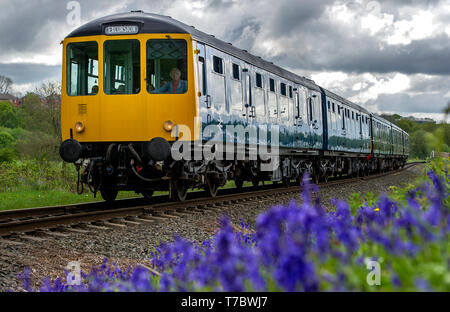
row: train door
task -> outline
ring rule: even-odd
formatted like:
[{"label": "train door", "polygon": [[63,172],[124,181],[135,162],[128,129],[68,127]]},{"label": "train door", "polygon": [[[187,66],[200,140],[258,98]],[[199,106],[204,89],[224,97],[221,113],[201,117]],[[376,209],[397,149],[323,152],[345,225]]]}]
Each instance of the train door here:
[{"label": "train door", "polygon": [[212,115],[211,108],[212,108],[211,97],[208,93],[207,72],[207,62],[205,44],[197,42],[196,49],[197,58],[198,82],[198,87],[200,106],[200,113],[202,124],[202,129],[207,125],[211,123],[212,119]]},{"label": "train door", "polygon": [[207,124],[222,124],[223,120],[223,117],[227,115],[226,98],[225,60],[225,55],[221,52],[207,46],[205,50],[206,62],[206,69],[207,91],[205,100],[207,111]]},{"label": "train door", "polygon": [[294,100],[293,104],[294,120],[295,134],[294,147],[301,147],[300,141],[301,135],[301,128],[303,125],[303,121],[301,117],[300,106],[300,92],[298,88],[294,88]]},{"label": "train door", "polygon": [[318,121],[315,119],[314,104],[314,95],[310,94],[307,100],[307,109],[308,117],[307,115],[308,131],[307,129],[308,143],[309,147],[313,147],[314,145],[314,131],[316,126],[315,121]]},{"label": "train door", "polygon": [[322,111],[322,105],[320,105],[321,101],[320,95],[313,93],[311,96],[311,125],[310,129],[312,138],[311,147],[316,148],[323,148],[323,130],[321,113]]},{"label": "train door", "polygon": [[242,69],[243,74],[242,79],[243,77],[243,84],[244,86],[243,91],[244,89],[243,96],[244,104],[242,114],[242,120],[244,120],[246,125],[251,124],[252,124],[252,120],[255,116],[254,115],[254,110],[252,107],[252,82],[250,70],[248,64],[245,64],[243,70]]},{"label": "train door", "polygon": [[359,119],[359,129],[360,139],[361,145],[360,143],[361,148],[361,152],[365,152],[366,148],[365,143],[365,135],[363,127],[363,121],[365,117],[364,117],[362,113],[357,113],[357,115]]}]

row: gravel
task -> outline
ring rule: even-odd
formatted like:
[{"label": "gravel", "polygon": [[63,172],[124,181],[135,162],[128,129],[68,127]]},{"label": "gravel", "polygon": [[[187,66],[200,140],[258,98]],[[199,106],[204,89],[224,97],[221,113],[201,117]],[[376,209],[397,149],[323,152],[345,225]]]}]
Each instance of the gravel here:
[{"label": "gravel", "polygon": [[[122,269],[130,268],[140,264],[149,265],[148,254],[162,242],[173,241],[175,235],[194,241],[200,242],[211,238],[217,229],[222,215],[228,215],[235,226],[239,226],[241,220],[253,223],[258,215],[275,204],[287,204],[291,198],[283,197],[273,198],[259,202],[248,202],[241,204],[235,204],[213,210],[184,216],[180,218],[172,218],[152,223],[143,223],[139,225],[131,225],[121,228],[110,228],[106,230],[97,230],[89,229],[90,233],[68,233],[68,236],[63,238],[44,235],[45,241],[28,241],[11,238],[24,243],[20,245],[11,245],[0,241],[0,291],[23,291],[22,282],[18,277],[25,267],[30,267],[33,286],[39,285],[43,277],[49,277],[53,279],[64,276],[64,269],[71,261],[78,261],[83,271],[88,272],[95,265],[101,264],[104,258],[108,258],[110,263],[115,263]],[[332,186],[322,189],[319,194],[323,204],[329,209],[335,208],[329,203],[332,198],[347,199],[349,195],[355,192],[365,193],[370,191],[376,195],[382,192],[389,192],[390,186],[402,186],[414,181],[417,177],[423,174],[424,165],[417,165],[395,174],[367,181]],[[295,199],[300,199],[299,194]]]}]

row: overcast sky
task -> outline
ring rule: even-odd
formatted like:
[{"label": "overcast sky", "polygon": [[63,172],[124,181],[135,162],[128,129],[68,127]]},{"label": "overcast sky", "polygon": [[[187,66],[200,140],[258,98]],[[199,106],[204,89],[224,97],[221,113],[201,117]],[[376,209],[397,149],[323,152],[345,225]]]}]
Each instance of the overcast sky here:
[{"label": "overcast sky", "polygon": [[[450,99],[450,0],[430,0],[426,1],[406,0],[376,1],[357,0],[351,1],[316,0],[201,0],[195,1],[181,0],[159,1],[145,0],[80,0],[81,14],[81,24],[106,15],[140,9],[146,12],[168,15],[248,51],[298,74],[313,79],[316,83],[369,109],[376,111],[441,119],[443,110]],[[61,79],[61,40],[77,26],[67,24],[67,0],[0,0],[0,75],[10,76],[14,81],[16,91],[24,92],[31,90],[44,81]]]}]

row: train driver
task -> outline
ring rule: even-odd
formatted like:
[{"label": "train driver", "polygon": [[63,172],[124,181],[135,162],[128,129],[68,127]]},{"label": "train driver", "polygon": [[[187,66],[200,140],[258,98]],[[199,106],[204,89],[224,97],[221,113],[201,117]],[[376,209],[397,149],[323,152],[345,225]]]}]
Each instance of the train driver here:
[{"label": "train driver", "polygon": [[153,93],[179,93],[177,94],[185,93],[187,90],[187,81],[185,80],[180,80],[181,76],[181,72],[178,68],[174,67],[170,72],[171,82],[167,83],[161,87],[153,91],[150,92]]}]

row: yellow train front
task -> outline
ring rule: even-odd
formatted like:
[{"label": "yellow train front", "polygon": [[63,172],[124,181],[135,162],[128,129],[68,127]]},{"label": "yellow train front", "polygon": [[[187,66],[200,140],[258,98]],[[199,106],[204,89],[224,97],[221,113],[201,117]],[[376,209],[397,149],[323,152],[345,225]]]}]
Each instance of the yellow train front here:
[{"label": "yellow train front", "polygon": [[[164,168],[164,161],[170,156],[170,142],[177,140],[170,134],[176,125],[186,125],[196,133],[200,125],[195,123],[199,114],[199,102],[195,84],[194,51],[191,35],[169,19],[137,12],[120,14],[95,20],[73,31],[63,42],[63,69],[61,118],[63,142],[60,149],[60,155],[67,162],[75,163],[79,171],[79,187],[86,184],[95,194],[98,190],[105,200],[115,200],[118,190],[132,190],[150,197],[154,190],[167,190],[171,187],[170,172],[173,168]],[[182,191],[180,197],[186,196]]]}]

